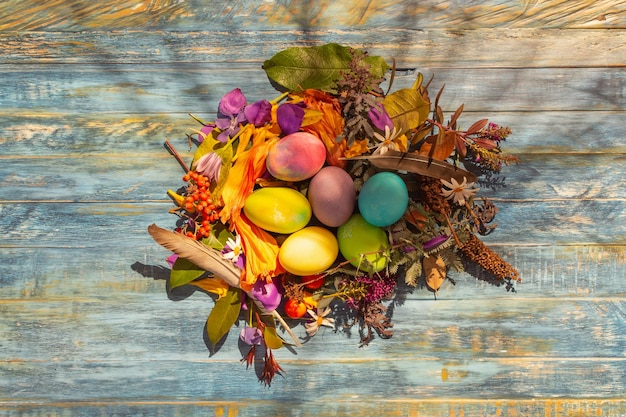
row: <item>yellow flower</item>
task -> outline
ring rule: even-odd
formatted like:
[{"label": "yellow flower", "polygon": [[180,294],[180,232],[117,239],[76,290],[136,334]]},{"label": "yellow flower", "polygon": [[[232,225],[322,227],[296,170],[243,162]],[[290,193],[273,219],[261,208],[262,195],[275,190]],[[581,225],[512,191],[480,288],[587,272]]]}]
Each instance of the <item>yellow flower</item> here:
[{"label": "yellow flower", "polygon": [[344,154],[344,157],[349,158],[359,156],[369,151],[368,144],[368,140],[364,139],[359,141],[355,140],[350,148],[347,149]]}]

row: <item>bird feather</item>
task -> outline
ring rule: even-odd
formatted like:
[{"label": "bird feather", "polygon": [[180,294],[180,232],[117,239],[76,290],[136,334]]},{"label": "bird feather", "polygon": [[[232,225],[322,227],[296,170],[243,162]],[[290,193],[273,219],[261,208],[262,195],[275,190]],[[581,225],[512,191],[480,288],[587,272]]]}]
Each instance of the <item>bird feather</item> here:
[{"label": "bird feather", "polygon": [[152,223],[148,228],[148,232],[157,243],[169,250],[175,253],[182,258],[186,259],[198,267],[207,271],[221,278],[233,287],[240,287],[240,270],[231,262],[223,257],[220,252],[184,235],[164,229]]},{"label": "bird feather", "polygon": [[452,178],[456,179],[458,182],[462,182],[464,177],[470,182],[474,182],[478,180],[474,174],[446,162],[437,160],[416,154],[394,151],[387,151],[386,153],[361,156],[347,159],[365,159],[370,161],[372,165],[382,169],[390,169],[410,172],[440,179],[444,179],[448,181]]}]

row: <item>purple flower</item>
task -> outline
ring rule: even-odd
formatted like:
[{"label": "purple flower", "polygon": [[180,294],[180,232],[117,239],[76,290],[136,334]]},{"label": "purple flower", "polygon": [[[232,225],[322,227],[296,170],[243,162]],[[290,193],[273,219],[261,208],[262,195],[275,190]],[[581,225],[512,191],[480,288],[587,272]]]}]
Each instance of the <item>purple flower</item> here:
[{"label": "purple flower", "polygon": [[215,122],[215,124],[221,131],[217,138],[220,142],[225,142],[239,132],[241,124],[247,121],[246,117],[243,111],[246,105],[246,99],[240,89],[236,88],[222,97],[218,106],[218,117]]},{"label": "purple flower", "polygon": [[195,171],[207,177],[211,181],[218,182],[222,165],[222,159],[219,155],[214,152],[210,152],[205,154],[196,161]]},{"label": "purple flower", "polygon": [[270,102],[264,99],[265,100],[260,100],[252,104],[245,107],[244,112],[246,118],[248,122],[253,124],[255,127],[259,127],[270,121],[271,121],[271,114],[272,106]]},{"label": "purple flower", "polygon": [[282,132],[285,135],[297,132],[300,128],[304,117],[304,110],[297,105],[290,103],[283,103],[277,109],[277,121]]},{"label": "purple flower", "polygon": [[242,341],[248,345],[252,346],[256,345],[260,345],[263,341],[263,335],[258,327],[244,327],[241,331],[239,336]]},{"label": "purple flower", "polygon": [[368,113],[368,116],[373,125],[380,130],[384,132],[387,126],[389,130],[393,130],[394,124],[383,105],[379,102],[376,106],[371,108]]},{"label": "purple flower", "polygon": [[172,254],[166,258],[166,262],[171,266],[169,267],[173,267],[174,264],[178,258],[178,255],[176,254]]},{"label": "purple flower", "polygon": [[219,116],[234,117],[243,110],[247,103],[245,96],[239,88],[235,88],[230,92],[224,95],[220,101],[218,107]]},{"label": "purple flower", "polygon": [[204,141],[205,137],[209,135],[215,127],[217,125],[213,124],[208,124],[203,126],[200,130],[201,134],[198,135],[197,139],[200,144]]}]

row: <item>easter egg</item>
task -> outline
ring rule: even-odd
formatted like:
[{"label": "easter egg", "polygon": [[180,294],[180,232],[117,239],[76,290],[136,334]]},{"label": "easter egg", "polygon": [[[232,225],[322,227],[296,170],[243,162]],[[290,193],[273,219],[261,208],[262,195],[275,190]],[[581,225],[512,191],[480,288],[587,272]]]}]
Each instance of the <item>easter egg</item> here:
[{"label": "easter egg", "polygon": [[268,152],[266,158],[266,168],[272,176],[280,180],[294,182],[305,180],[310,178],[318,172],[324,164],[326,157],[326,150],[325,146],[319,138],[307,132],[297,132],[288,135],[277,142]]},{"label": "easter egg", "polygon": [[303,276],[317,274],[324,271],[330,267],[336,259],[339,250],[337,240],[333,234],[328,230],[322,227],[316,226],[308,226],[288,236],[280,247],[278,257],[280,263],[284,269],[293,274]]},{"label": "easter egg", "polygon": [[409,197],[406,185],[402,179],[396,174],[389,172],[381,172],[372,176],[366,180],[361,189],[358,198],[358,205],[359,211],[366,221],[375,226],[383,227],[391,225],[400,219],[404,214],[408,206]]},{"label": "easter egg", "polygon": [[306,197],[297,191],[293,189],[285,187],[265,187],[255,191],[245,200],[243,209],[244,213],[252,223],[267,231],[284,234],[289,234],[301,229],[307,225],[312,216],[312,212],[311,207]]},{"label": "easter egg", "polygon": [[[384,230],[367,222],[361,215],[357,213],[351,216],[349,220],[338,228],[337,233],[337,238],[340,251],[344,258],[354,266],[369,272],[377,272],[385,268],[387,260],[381,252],[385,250],[389,247],[389,242],[386,234]],[[371,265],[371,270],[368,269],[361,259],[361,254]]]},{"label": "easter egg", "polygon": [[344,170],[338,167],[332,166],[328,166],[321,169],[311,180],[309,184],[307,196],[312,208],[312,212],[319,221],[325,225],[331,227],[338,227],[347,221],[353,213],[356,202],[356,193],[351,176]]}]

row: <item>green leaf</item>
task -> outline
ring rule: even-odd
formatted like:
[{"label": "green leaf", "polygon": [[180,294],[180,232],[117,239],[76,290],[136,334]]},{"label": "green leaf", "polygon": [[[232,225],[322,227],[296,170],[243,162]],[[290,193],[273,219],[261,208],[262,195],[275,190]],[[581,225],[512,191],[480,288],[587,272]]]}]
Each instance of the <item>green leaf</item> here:
[{"label": "green leaf", "polygon": [[265,326],[264,329],[263,335],[266,346],[270,349],[278,349],[284,346],[284,341],[278,335],[274,327]]},{"label": "green leaf", "polygon": [[225,247],[226,243],[229,238],[234,238],[234,235],[228,230],[227,226],[219,222],[213,225],[212,224],[211,234],[207,238],[203,238],[201,242],[206,245],[216,250],[220,251]]},{"label": "green leaf", "polygon": [[207,320],[207,332],[210,343],[214,346],[227,334],[237,319],[239,315],[241,307],[241,289],[231,287],[225,295],[217,300]]},{"label": "green leaf", "polygon": [[[333,43],[320,46],[308,47],[294,47],[283,50],[264,62],[263,68],[271,81],[287,90],[296,91],[303,89],[317,89],[325,91],[330,91],[334,90],[336,82],[340,77],[341,71],[349,70],[349,65],[353,58],[350,48]],[[381,57],[371,56],[365,57],[365,62],[370,65],[370,72],[377,77],[382,77],[389,67]]]},{"label": "green leaf", "polygon": [[178,257],[175,262],[170,273],[170,288],[172,289],[187,284],[203,275],[206,271],[198,267],[186,259]]},{"label": "green leaf", "polygon": [[404,132],[417,127],[423,123],[428,117],[430,110],[430,104],[416,89],[402,89],[386,96],[382,103],[398,130]]}]

